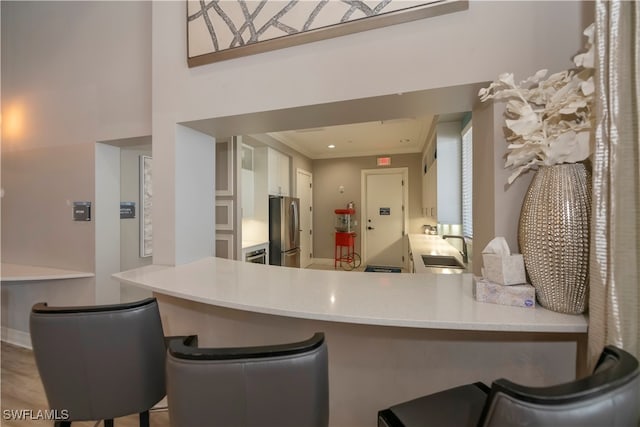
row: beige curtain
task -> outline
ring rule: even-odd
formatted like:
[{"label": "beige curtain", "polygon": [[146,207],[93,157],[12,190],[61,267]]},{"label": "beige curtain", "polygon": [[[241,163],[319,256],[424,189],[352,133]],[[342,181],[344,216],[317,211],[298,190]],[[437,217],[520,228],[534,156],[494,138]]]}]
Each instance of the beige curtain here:
[{"label": "beige curtain", "polygon": [[597,0],[596,5],[596,27],[595,32],[596,54],[596,129],[593,171],[593,212],[590,269],[589,332],[589,361],[592,367],[604,346],[610,344],[620,347],[640,358],[640,142],[639,126],[640,80],[640,2]]}]

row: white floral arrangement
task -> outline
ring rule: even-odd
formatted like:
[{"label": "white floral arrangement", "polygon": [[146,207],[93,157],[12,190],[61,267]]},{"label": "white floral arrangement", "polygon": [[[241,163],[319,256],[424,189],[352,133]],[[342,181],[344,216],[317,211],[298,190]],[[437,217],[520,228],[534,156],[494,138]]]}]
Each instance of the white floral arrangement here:
[{"label": "white floral arrangement", "polygon": [[505,167],[516,168],[508,180],[510,185],[522,172],[542,165],[549,166],[564,163],[575,163],[585,160],[590,154],[590,134],[593,127],[594,91],[594,50],[593,45],[595,25],[591,24],[583,33],[588,39],[586,52],[575,56],[573,60],[576,68],[553,74],[543,81],[548,71],[544,69],[516,85],[512,73],[501,74],[489,87],[480,90],[479,95],[482,102],[491,99],[509,99],[505,110],[506,126],[509,130],[506,162]]}]

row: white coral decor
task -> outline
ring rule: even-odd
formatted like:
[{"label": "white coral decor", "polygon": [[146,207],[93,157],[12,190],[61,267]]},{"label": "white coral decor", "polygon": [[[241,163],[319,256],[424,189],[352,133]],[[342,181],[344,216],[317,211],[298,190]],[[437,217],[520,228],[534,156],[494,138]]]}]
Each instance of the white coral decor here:
[{"label": "white coral decor", "polygon": [[501,74],[489,87],[480,90],[479,95],[482,102],[491,99],[508,99],[505,114],[505,123],[510,132],[506,139],[509,143],[505,167],[516,168],[508,180],[509,184],[526,170],[541,165],[552,165],[564,163],[575,163],[586,159],[590,153],[590,134],[593,124],[594,83],[593,78],[594,56],[593,48],[594,27],[593,23],[583,33],[588,37],[587,52],[574,57],[575,69],[555,73],[544,80],[548,70],[540,70],[534,75],[516,85],[512,73]]}]

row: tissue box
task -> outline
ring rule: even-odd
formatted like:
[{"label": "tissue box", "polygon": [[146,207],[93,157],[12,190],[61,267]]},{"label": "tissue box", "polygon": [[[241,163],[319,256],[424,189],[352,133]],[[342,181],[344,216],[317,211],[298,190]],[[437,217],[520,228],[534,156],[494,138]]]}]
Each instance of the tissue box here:
[{"label": "tissue box", "polygon": [[484,278],[474,276],[474,285],[473,290],[474,296],[477,301],[497,304],[531,308],[535,307],[535,288],[529,284],[525,284],[510,286],[506,286],[492,282]]},{"label": "tissue box", "polygon": [[484,277],[492,282],[504,285],[512,285],[526,283],[525,271],[523,257],[521,254],[514,254],[505,256],[496,254],[483,254]]}]

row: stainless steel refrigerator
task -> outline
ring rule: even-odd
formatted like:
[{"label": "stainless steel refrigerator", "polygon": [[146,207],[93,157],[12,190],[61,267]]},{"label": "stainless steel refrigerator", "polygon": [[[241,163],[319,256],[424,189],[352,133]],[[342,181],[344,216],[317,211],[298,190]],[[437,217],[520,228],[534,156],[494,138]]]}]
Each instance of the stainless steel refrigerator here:
[{"label": "stainless steel refrigerator", "polygon": [[300,240],[299,199],[297,198],[282,196],[269,196],[269,264],[292,267],[300,267]]}]

